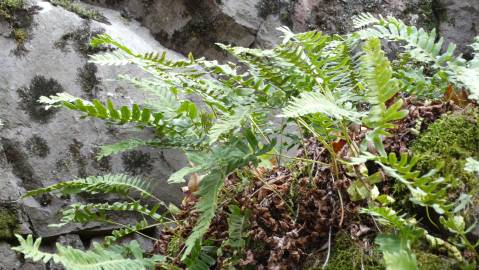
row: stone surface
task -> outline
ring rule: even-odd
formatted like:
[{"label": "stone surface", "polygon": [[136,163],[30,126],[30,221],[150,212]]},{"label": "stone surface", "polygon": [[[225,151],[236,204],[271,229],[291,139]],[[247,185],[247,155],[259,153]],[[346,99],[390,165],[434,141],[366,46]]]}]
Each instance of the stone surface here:
[{"label": "stone surface", "polygon": [[458,44],[459,50],[463,52],[467,58],[471,58],[472,49],[467,46],[473,41],[474,37],[479,36],[479,1],[475,0],[464,0],[460,1],[454,0],[437,0],[436,13],[439,19],[439,33],[448,40]]},{"label": "stone surface", "polygon": [[[139,149],[98,161],[94,159],[99,146],[135,136],[147,138],[153,135],[147,132],[132,131],[131,127],[107,126],[104,122],[91,119],[79,120],[79,114],[65,110],[45,111],[37,101],[40,96],[64,92],[85,98],[112,99],[117,103],[126,104],[147,99],[145,95],[122,82],[112,80],[120,73],[126,72],[138,76],[143,74],[136,67],[99,67],[87,63],[87,53],[94,53],[85,45],[94,33],[106,32],[135,50],[141,52],[165,50],[150,34],[148,30],[135,21],[128,21],[120,16],[120,12],[107,9],[101,10],[110,24],[84,20],[72,13],[43,1],[31,1],[31,3],[39,6],[29,30],[30,37],[25,46],[25,52],[20,56],[13,53],[16,47],[15,41],[6,35],[0,35],[0,57],[2,64],[0,68],[0,117],[5,124],[0,130],[0,206],[7,205],[18,214],[18,225],[13,231],[24,234],[32,233],[53,240],[59,235],[80,233],[86,235],[104,234],[112,230],[113,226],[103,226],[99,224],[71,225],[59,228],[49,228],[49,224],[58,223],[58,210],[71,203],[82,201],[94,201],[99,199],[74,196],[67,198],[50,195],[19,200],[20,196],[29,190],[80,177],[110,173],[126,173],[143,177],[152,181],[159,198],[176,203],[181,200],[182,194],[179,186],[168,185],[165,180],[172,172],[182,167],[185,161],[180,153],[173,151],[161,151],[149,149]],[[0,261],[0,270],[25,269],[44,269],[43,266],[23,262],[15,258],[15,253],[8,253]],[[0,238],[0,254],[8,252],[9,246]],[[130,216],[121,216],[122,221],[134,223],[134,219]],[[183,57],[168,50],[169,57]]]}]

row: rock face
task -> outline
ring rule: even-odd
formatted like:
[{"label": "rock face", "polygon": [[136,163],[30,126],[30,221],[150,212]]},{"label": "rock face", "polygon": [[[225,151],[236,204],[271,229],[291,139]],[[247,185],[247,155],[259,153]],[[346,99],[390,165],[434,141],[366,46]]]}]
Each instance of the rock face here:
[{"label": "rock face", "polygon": [[[223,60],[229,58],[213,44],[218,42],[240,46],[270,48],[281,40],[276,28],[285,25],[297,32],[315,29],[330,33],[334,32],[345,33],[353,28],[349,17],[364,12],[394,16],[427,29],[438,28],[440,35],[459,44],[460,49],[470,56],[466,46],[479,32],[479,0],[222,0],[87,0],[81,1],[98,10],[107,19],[103,23],[84,19],[47,1],[30,0],[31,7],[17,12],[17,22],[0,20],[0,117],[5,125],[0,128],[0,257],[0,270],[27,269],[47,269],[42,266],[25,262],[9,249],[14,243],[13,232],[32,233],[38,236],[86,247],[113,228],[91,224],[84,226],[68,226],[52,229],[47,225],[58,222],[56,212],[69,203],[96,199],[78,197],[62,198],[52,195],[17,201],[26,191],[70,179],[113,172],[122,172],[147,178],[158,185],[157,196],[167,201],[178,202],[182,196],[179,187],[165,184],[166,177],[184,164],[184,157],[175,151],[154,151],[150,149],[139,149],[98,161],[94,158],[100,145],[111,143],[134,136],[149,137],[153,134],[133,132],[129,127],[108,126],[93,119],[79,120],[79,114],[62,110],[45,110],[37,101],[40,96],[65,92],[88,99],[95,98],[102,100],[111,98],[118,103],[129,104],[134,100],[139,102],[147,97],[123,83],[111,80],[118,74],[127,72],[140,77],[141,72],[133,67],[100,67],[87,62],[87,54],[99,53],[88,46],[89,39],[95,34],[105,32],[140,52],[165,50],[161,45],[185,55],[191,51],[198,57],[203,56]],[[184,57],[169,50],[171,57]],[[132,217],[125,216],[123,221],[128,222]],[[52,264],[48,269],[61,269]]]},{"label": "rock face", "polygon": [[479,36],[479,2],[476,0],[465,0],[461,1],[449,0],[438,0],[435,10],[438,17],[438,27],[440,35],[449,40],[459,45],[459,50],[464,52],[466,58],[471,58],[472,49],[466,46],[473,41],[474,37]]},{"label": "rock face", "polygon": [[[14,232],[34,234],[41,237],[54,239],[59,236],[69,234],[74,236],[63,236],[59,239],[79,239],[78,234],[82,234],[83,240],[113,229],[95,224],[66,226],[59,228],[49,228],[49,224],[58,223],[58,211],[64,206],[79,201],[90,201],[96,199],[77,196],[65,198],[50,195],[22,200],[18,200],[25,191],[46,186],[61,181],[70,180],[80,177],[110,173],[125,173],[151,180],[156,187],[157,196],[167,201],[177,203],[181,200],[182,194],[179,186],[168,185],[165,180],[172,172],[182,167],[184,160],[181,154],[171,151],[154,151],[150,149],[139,149],[98,161],[94,158],[100,145],[111,143],[134,136],[151,137],[147,132],[132,132],[129,127],[109,126],[103,122],[92,119],[79,120],[79,114],[63,110],[47,110],[37,101],[40,96],[65,92],[88,99],[95,98],[102,100],[109,98],[123,104],[144,100],[145,96],[124,83],[112,81],[121,71],[141,76],[141,72],[133,67],[102,67],[87,63],[87,54],[96,53],[87,45],[91,36],[96,33],[105,32],[115,37],[136,50],[142,52],[164,50],[147,30],[134,21],[125,21],[116,10],[100,10],[110,23],[108,24],[85,20],[72,13],[43,1],[31,1],[31,5],[37,6],[30,28],[26,29],[29,35],[21,55],[15,53],[18,44],[10,35],[10,28],[6,25],[0,37],[0,57],[2,64],[0,68],[0,117],[5,124],[0,130],[0,240],[0,270],[27,269],[44,269],[39,265],[24,263],[9,249],[14,243]],[[172,57],[182,56],[169,52]],[[131,217],[124,217],[126,223]],[[0,25],[7,23],[0,21]]]}]

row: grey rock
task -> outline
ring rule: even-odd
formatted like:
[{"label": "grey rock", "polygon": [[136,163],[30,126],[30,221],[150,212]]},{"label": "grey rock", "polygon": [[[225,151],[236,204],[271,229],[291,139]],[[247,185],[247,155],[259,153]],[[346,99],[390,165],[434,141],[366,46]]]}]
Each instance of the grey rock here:
[{"label": "grey rock", "polygon": [[[119,12],[107,9],[100,9],[110,24],[84,20],[72,13],[43,1],[29,1],[41,8],[33,18],[33,24],[29,30],[30,38],[25,45],[26,51],[21,58],[10,52],[15,48],[15,41],[8,37],[0,36],[0,58],[2,62],[0,69],[0,115],[6,124],[0,131],[0,174],[2,181],[0,185],[0,202],[15,202],[25,191],[50,185],[60,181],[70,180],[80,177],[110,173],[123,173],[134,174],[155,182],[158,197],[166,201],[177,203],[181,200],[182,194],[179,186],[168,185],[165,178],[185,164],[184,157],[179,152],[142,149],[109,158],[99,162],[94,159],[100,145],[113,143],[123,139],[138,136],[145,138],[152,137],[151,133],[134,131],[127,127],[109,127],[103,122],[92,119],[80,120],[78,113],[62,110],[45,111],[37,101],[40,96],[64,91],[76,96],[105,100],[109,98],[120,104],[130,104],[134,101],[140,102],[148,97],[129,86],[114,80],[119,73],[127,72],[136,76],[143,76],[142,72],[133,66],[117,67],[105,67],[87,66],[87,53],[95,53],[86,46],[90,35],[100,32],[106,32],[138,52],[165,50],[150,34],[148,30],[135,21],[127,21],[121,17]],[[52,195],[23,200],[23,205],[17,207],[23,219],[20,232],[27,233],[33,231],[37,236],[52,237],[62,234],[86,230],[106,232],[114,228],[110,226],[105,227],[95,224],[66,226],[61,228],[50,228],[49,224],[58,223],[58,211],[69,203],[96,199],[77,196],[62,198]],[[178,54],[168,51],[169,56],[180,58]],[[86,82],[82,81],[88,74],[91,78]],[[164,160],[167,154],[169,160]]]},{"label": "grey rock", "polygon": [[460,51],[464,53],[466,57],[471,57],[472,49],[468,47],[475,37],[479,35],[479,1],[475,0],[437,0],[436,12],[439,22],[439,33],[448,40],[457,44]]},{"label": "grey rock", "polygon": [[10,249],[12,248],[9,243],[0,242],[0,270],[15,270],[19,268],[22,265],[16,253],[12,250]]},{"label": "grey rock", "polygon": [[281,41],[281,32],[276,29],[282,26],[282,23],[279,18],[279,15],[275,15],[271,14],[273,15],[268,15],[259,28],[256,39],[256,44],[261,48],[271,48],[280,43]]}]

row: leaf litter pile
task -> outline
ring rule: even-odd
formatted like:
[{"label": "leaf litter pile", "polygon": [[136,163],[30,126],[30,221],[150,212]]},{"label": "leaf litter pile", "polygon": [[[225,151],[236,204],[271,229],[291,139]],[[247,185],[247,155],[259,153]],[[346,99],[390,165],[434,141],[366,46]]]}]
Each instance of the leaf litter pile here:
[{"label": "leaf litter pile", "polygon": [[[228,177],[225,182],[225,187],[220,197],[218,210],[206,237],[218,256],[213,269],[228,269],[229,265],[239,265],[244,269],[320,269],[327,266],[331,251],[335,245],[335,237],[344,233],[359,246],[364,256],[373,255],[374,239],[381,226],[368,216],[360,214],[360,209],[367,206],[366,200],[351,201],[348,189],[357,176],[340,166],[334,167],[334,163],[327,149],[313,137],[305,139],[295,158],[283,166],[274,166],[270,169],[251,167]],[[419,134],[425,131],[429,125],[444,115],[460,113],[476,106],[455,96],[450,97],[446,94],[444,102],[428,103],[416,100],[412,97],[404,98],[404,107],[409,110],[408,117],[396,122],[396,128],[390,130],[391,136],[384,139],[385,150],[394,153],[410,153],[409,146]],[[197,200],[192,192],[188,192],[175,219],[183,221],[179,227],[164,228],[153,252],[174,257],[181,253],[183,240],[190,234],[198,216],[194,214],[194,206]],[[344,141],[339,140],[331,144],[338,157],[348,161],[349,147]],[[380,193],[391,194],[394,189],[395,180],[381,173]],[[349,130],[351,138],[357,143],[361,142],[368,130],[363,127],[351,126]],[[234,213],[241,214],[242,220],[234,242],[231,238],[231,220]],[[378,165],[365,163],[369,174],[380,171]],[[177,262],[181,264],[179,256]]]}]

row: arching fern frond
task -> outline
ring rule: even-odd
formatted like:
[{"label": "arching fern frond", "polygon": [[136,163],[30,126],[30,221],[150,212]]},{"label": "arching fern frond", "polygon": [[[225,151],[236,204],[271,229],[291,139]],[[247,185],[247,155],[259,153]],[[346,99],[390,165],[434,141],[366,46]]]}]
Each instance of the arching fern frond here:
[{"label": "arching fern frond", "polygon": [[331,95],[326,96],[325,94],[314,92],[305,92],[307,93],[302,93],[300,97],[294,98],[292,100],[287,107],[284,108],[281,117],[298,117],[309,114],[320,113],[332,118],[341,120],[342,119],[349,120],[354,122],[358,122],[362,114],[356,111],[351,108],[347,109],[343,104],[338,104]]},{"label": "arching fern frond", "polygon": [[53,225],[56,227],[60,227],[70,223],[81,223],[83,224],[94,221],[103,221],[107,220],[107,213],[113,211],[122,212],[120,211],[134,212],[150,218],[158,222],[162,221],[164,220],[163,216],[157,213],[161,205],[158,205],[151,209],[146,206],[141,205],[139,202],[116,202],[112,204],[108,203],[88,204],[84,204],[78,203],[70,205],[62,211],[62,215],[61,222],[63,223]]},{"label": "arching fern frond", "polygon": [[[352,17],[353,25],[355,29],[359,29],[370,25],[372,24],[376,24],[380,22],[380,20],[370,13],[362,13],[358,15]],[[381,17],[380,17],[381,19],[383,18]]]},{"label": "arching fern frond", "polygon": [[[34,241],[30,234],[25,240],[21,235],[16,235],[20,245],[12,249],[25,255],[25,258],[30,259],[36,262],[40,261],[44,263],[51,261],[61,264],[68,270],[140,270],[155,269],[155,265],[163,261],[163,257],[157,256],[150,258],[137,257],[133,258],[129,258],[117,251],[124,251],[125,247],[117,247],[110,249],[106,249],[96,244],[93,250],[85,251],[63,246],[57,243],[57,254],[39,251],[41,243],[41,237]],[[136,251],[131,253],[137,255],[143,253],[137,245]]]},{"label": "arching fern frond", "polygon": [[244,122],[248,117],[251,113],[250,108],[246,106],[237,109],[233,114],[224,116],[214,123],[210,130],[209,135],[210,138],[208,143],[212,144],[216,142],[222,134],[224,134],[241,127],[242,122]]},{"label": "arching fern frond", "polygon": [[114,193],[123,195],[127,195],[130,191],[134,190],[138,192],[143,196],[152,198],[156,198],[151,191],[149,183],[137,177],[134,177],[122,174],[111,175],[111,173],[103,176],[92,176],[71,181],[61,182],[48,187],[29,191],[23,196],[26,197],[36,196],[53,191],[58,191],[64,194],[73,194],[83,192],[94,194],[101,193]]},{"label": "arching fern frond", "polygon": [[133,104],[131,108],[124,106],[117,110],[111,100],[107,100],[106,105],[95,99],[91,102],[79,98],[75,98],[69,95],[55,95],[57,96],[43,97],[39,101],[50,106],[61,106],[73,110],[83,112],[85,117],[92,117],[105,120],[119,124],[132,123],[158,128],[162,126],[162,122],[163,114],[156,112],[151,112],[151,110],[147,108],[142,108],[137,104]]}]

